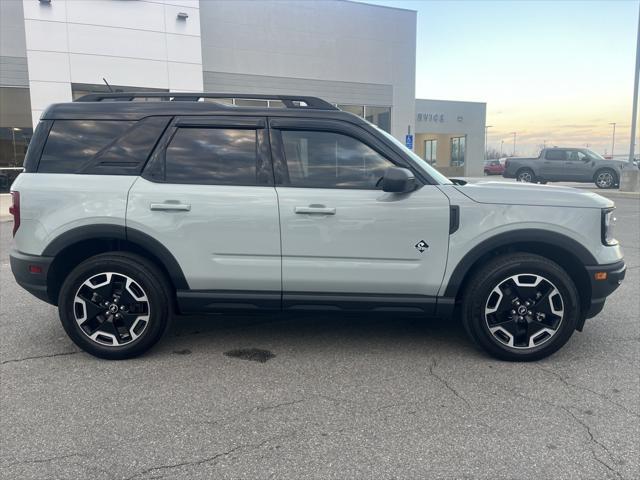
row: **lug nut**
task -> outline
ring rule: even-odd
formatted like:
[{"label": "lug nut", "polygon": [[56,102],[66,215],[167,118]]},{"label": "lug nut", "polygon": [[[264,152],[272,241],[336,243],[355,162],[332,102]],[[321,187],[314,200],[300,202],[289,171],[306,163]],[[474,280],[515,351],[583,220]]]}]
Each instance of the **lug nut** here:
[{"label": "lug nut", "polygon": [[530,310],[528,310],[527,314],[530,315],[532,315],[532,311]]},{"label": "lug nut", "polygon": [[516,310],[511,310],[511,314],[514,315],[516,314]]}]

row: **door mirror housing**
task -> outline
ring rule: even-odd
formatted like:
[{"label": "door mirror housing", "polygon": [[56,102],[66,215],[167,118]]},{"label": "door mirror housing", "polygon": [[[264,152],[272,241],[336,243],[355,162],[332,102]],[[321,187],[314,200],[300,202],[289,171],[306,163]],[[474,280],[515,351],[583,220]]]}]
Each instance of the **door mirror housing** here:
[{"label": "door mirror housing", "polygon": [[406,193],[415,190],[417,183],[414,174],[409,170],[405,168],[395,167],[391,167],[386,170],[382,179],[382,189],[384,192],[395,193]]}]

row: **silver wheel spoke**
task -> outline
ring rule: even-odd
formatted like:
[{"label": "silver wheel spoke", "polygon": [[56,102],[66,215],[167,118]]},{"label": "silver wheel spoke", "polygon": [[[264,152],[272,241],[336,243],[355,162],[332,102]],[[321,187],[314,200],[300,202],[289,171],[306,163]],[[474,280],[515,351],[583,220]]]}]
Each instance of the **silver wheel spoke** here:
[{"label": "silver wheel spoke", "polygon": [[148,325],[150,317],[150,304],[148,296],[141,286],[131,278],[123,274],[114,272],[104,272],[92,276],[85,281],[76,292],[73,308],[76,322],[84,334],[93,341],[99,344],[109,346],[120,346],[125,345],[133,341],[141,335]]},{"label": "silver wheel spoke", "polygon": [[564,301],[560,292],[550,280],[538,274],[528,273],[520,273],[506,278],[497,284],[490,292],[485,304],[484,316],[487,328],[494,339],[501,344],[514,349],[528,349],[540,346],[550,340],[557,332],[564,316]]}]

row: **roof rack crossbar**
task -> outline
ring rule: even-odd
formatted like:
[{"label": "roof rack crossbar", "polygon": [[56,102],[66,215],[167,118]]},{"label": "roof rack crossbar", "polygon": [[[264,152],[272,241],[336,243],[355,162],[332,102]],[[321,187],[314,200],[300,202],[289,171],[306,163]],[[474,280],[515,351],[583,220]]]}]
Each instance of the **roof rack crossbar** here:
[{"label": "roof rack crossbar", "polygon": [[117,92],[115,93],[96,93],[85,95],[75,100],[77,102],[100,102],[104,100],[109,100],[132,101],[137,98],[159,98],[168,101],[186,101],[197,102],[204,98],[213,99],[236,99],[259,100],[279,100],[287,108],[294,109],[298,108],[303,109],[338,110],[338,108],[326,101],[317,97],[309,96],[283,95],[247,94],[207,93],[197,93],[149,92]]}]

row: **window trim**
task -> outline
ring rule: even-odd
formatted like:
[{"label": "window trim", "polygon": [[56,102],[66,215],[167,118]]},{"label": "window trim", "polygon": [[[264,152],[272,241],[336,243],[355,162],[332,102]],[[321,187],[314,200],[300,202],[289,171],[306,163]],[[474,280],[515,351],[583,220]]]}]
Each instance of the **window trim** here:
[{"label": "window trim", "polygon": [[[230,187],[243,186],[261,187],[274,185],[274,178],[267,132],[267,122],[265,117],[221,116],[180,116],[174,118],[165,131],[145,167],[141,176],[150,182],[177,185],[189,185]],[[178,130],[184,128],[226,129],[245,130],[254,130],[256,134],[256,183],[239,183],[227,184],[180,182],[166,180],[166,155],[167,149]]]},{"label": "window trim", "polygon": [[269,117],[269,135],[273,164],[275,187],[343,190],[353,190],[382,191],[381,188],[357,187],[315,186],[307,186],[291,185],[290,181],[282,137],[282,130],[314,131],[340,134],[357,140],[373,150],[395,166],[408,169],[413,172],[421,188],[422,186],[421,175],[402,157],[398,155],[375,137],[365,130],[355,125],[336,120],[322,119]]}]

